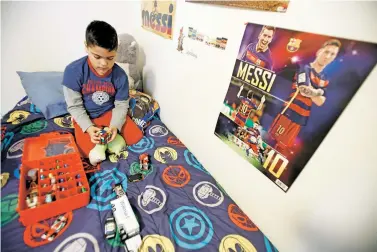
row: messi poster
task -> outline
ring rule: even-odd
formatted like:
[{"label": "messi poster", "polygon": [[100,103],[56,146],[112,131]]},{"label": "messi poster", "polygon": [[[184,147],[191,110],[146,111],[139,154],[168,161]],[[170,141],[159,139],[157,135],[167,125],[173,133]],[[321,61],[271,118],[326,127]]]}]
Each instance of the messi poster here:
[{"label": "messi poster", "polygon": [[288,190],[296,179],[354,95],[377,63],[377,44],[285,29],[249,23],[246,26],[229,85],[216,126],[215,135],[284,191]]},{"label": "messi poster", "polygon": [[173,40],[173,33],[174,22],[175,15],[176,1],[157,0],[151,1],[153,0],[141,0],[141,7],[142,27],[146,30],[154,33],[162,37]]}]

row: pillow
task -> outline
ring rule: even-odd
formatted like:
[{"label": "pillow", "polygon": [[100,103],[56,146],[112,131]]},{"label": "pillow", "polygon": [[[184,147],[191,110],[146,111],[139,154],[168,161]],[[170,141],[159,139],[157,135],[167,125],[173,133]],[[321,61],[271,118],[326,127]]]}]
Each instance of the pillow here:
[{"label": "pillow", "polygon": [[25,91],[33,104],[40,110],[46,119],[49,119],[66,114],[68,113],[66,104],[63,92],[62,84],[63,78],[63,72],[55,72],[51,71],[47,72],[28,72],[16,71],[20,78]]},{"label": "pillow", "polygon": [[129,90],[130,101],[129,102],[130,107],[129,108],[128,114],[141,130],[145,131],[144,130],[150,123],[154,116],[159,116],[160,108],[158,102],[151,97],[147,94],[134,90]]}]

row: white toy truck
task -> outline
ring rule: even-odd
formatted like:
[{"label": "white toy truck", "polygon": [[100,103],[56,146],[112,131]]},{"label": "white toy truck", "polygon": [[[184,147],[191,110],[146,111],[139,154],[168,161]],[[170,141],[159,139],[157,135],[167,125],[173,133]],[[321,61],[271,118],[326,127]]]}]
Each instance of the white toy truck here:
[{"label": "white toy truck", "polygon": [[117,199],[111,201],[112,211],[121,240],[126,246],[126,251],[131,252],[137,252],[142,243],[140,235],[139,236],[140,231],[140,227],[135,215],[133,211],[127,196],[120,184],[114,186],[114,190],[117,195]]}]

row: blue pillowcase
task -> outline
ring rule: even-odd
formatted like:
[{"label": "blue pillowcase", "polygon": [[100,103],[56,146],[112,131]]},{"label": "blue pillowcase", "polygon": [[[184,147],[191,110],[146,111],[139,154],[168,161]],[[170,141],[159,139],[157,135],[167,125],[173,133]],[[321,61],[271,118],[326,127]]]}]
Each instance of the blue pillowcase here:
[{"label": "blue pillowcase", "polygon": [[63,79],[63,72],[26,72],[16,71],[20,78],[25,91],[33,104],[40,110],[46,119],[49,119],[63,115],[68,114],[67,107],[64,96],[63,91],[62,83]]}]

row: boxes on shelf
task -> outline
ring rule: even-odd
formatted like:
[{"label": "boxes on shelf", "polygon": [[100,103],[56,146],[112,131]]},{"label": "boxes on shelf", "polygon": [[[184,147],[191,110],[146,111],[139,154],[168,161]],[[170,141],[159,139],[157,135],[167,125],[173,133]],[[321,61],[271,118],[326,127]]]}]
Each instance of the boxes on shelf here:
[{"label": "boxes on shelf", "polygon": [[90,197],[89,185],[79,152],[72,135],[70,134],[60,134],[54,132],[35,137],[25,139],[21,170],[20,171],[19,198],[17,210],[20,216],[20,222],[25,226],[86,206],[89,203]]}]

